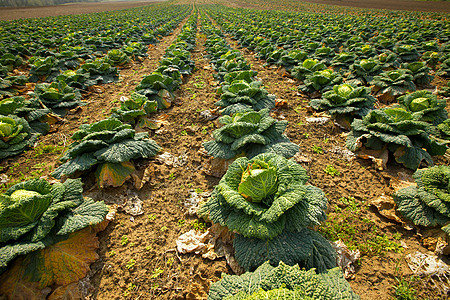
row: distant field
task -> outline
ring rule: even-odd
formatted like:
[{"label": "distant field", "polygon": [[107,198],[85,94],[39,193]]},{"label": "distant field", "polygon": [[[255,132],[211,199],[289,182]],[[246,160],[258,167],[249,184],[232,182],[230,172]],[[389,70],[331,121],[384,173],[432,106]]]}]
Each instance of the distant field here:
[{"label": "distant field", "polygon": [[60,15],[68,15],[90,13],[125,9],[147,5],[151,3],[160,2],[157,0],[151,1],[120,1],[96,3],[77,3],[61,5],[40,7],[2,8],[0,10],[0,20],[9,20],[42,17],[46,17]]},{"label": "distant field", "polygon": [[357,0],[299,0],[313,3],[333,5],[342,6],[346,6],[364,8],[384,9],[395,10],[417,11],[430,12],[439,12],[450,13],[450,2],[446,1],[425,1],[403,0],[365,0],[361,1]]}]

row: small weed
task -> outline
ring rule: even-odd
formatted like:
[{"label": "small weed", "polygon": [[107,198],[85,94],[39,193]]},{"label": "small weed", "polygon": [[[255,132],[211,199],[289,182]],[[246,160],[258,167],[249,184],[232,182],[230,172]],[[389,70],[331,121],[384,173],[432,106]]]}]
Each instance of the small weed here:
[{"label": "small weed", "polygon": [[134,267],[136,262],[135,259],[130,259],[126,265],[126,268],[129,269],[133,268]]},{"label": "small weed", "polygon": [[123,235],[121,238],[121,245],[124,246],[128,244],[129,240],[128,241],[128,237],[127,235]]},{"label": "small weed", "polygon": [[310,134],[308,133],[303,133],[303,137],[307,139],[308,138],[310,137]]},{"label": "small weed", "polygon": [[35,153],[34,157],[38,157],[44,154],[53,153],[58,154],[58,155],[65,151],[66,147],[62,146],[52,145],[45,145],[42,143],[41,143],[36,147],[34,149]]},{"label": "small weed", "polygon": [[324,138],[323,142],[326,143],[330,142],[329,141],[329,138]]},{"label": "small weed", "polygon": [[397,232],[393,234],[393,238],[397,240],[400,240],[402,235],[401,234],[400,232]]},{"label": "small weed", "polygon": [[322,154],[324,153],[323,149],[319,146],[315,145],[312,146],[312,151],[318,154]]},{"label": "small weed", "polygon": [[204,190],[200,188],[197,188],[193,190],[198,194],[205,192],[204,191]]},{"label": "small weed", "polygon": [[165,271],[164,270],[160,268],[155,268],[157,269],[153,270],[152,275],[149,276],[153,279],[156,278],[161,274]]},{"label": "small weed", "polygon": [[203,127],[201,133],[203,134],[201,135],[206,135],[208,133],[207,128],[208,127]]},{"label": "small weed", "polygon": [[299,126],[303,126],[306,124],[304,122],[300,122],[295,125]]},{"label": "small weed", "polygon": [[171,180],[175,180],[176,178],[175,174],[174,173],[170,173],[172,174],[169,174],[169,179]]},{"label": "small weed", "polygon": [[186,130],[182,130],[184,131],[181,131],[180,135],[183,136],[184,136],[188,135]]},{"label": "small weed", "polygon": [[205,231],[206,229],[206,224],[202,222],[200,222],[197,220],[195,220],[195,221],[191,223],[191,225],[194,230]]},{"label": "small weed", "polygon": [[110,257],[114,257],[112,256],[116,255],[116,252],[113,250],[112,250],[108,253]]},{"label": "small weed", "polygon": [[159,284],[157,283],[153,283],[151,289],[154,290],[159,288]]},{"label": "small weed", "polygon": [[185,224],[185,220],[183,219],[179,219],[178,221],[178,225],[179,227],[183,227]]},{"label": "small weed", "polygon": [[403,278],[398,279],[396,276],[397,285],[394,285],[396,299],[401,300],[413,300],[417,299],[416,294],[417,293],[415,289],[411,287],[411,283],[415,280],[415,277],[411,277],[411,278],[410,282],[409,282]]},{"label": "small weed", "polygon": [[166,263],[168,267],[171,267],[173,265],[174,259],[173,258],[169,258]]},{"label": "small weed", "polygon": [[324,170],[325,173],[333,177],[336,176],[340,176],[341,174],[335,167],[331,165],[327,165],[325,169]]},{"label": "small weed", "polygon": [[164,226],[160,228],[160,231],[164,232],[168,230],[168,227],[166,226]]},{"label": "small weed", "polygon": [[157,217],[156,216],[155,214],[152,214],[148,215],[149,222],[150,221],[155,221]]},{"label": "small weed", "polygon": [[144,248],[148,251],[152,249],[153,248],[149,245]]}]

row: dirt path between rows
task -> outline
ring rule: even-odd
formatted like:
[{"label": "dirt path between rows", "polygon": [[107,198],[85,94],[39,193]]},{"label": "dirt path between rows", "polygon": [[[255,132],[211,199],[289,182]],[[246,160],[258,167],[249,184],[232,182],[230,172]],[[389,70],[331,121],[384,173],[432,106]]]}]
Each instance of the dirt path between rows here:
[{"label": "dirt path between rows", "polygon": [[5,7],[0,7],[0,20],[4,21],[20,19],[48,17],[52,16],[67,15],[83,14],[126,9],[143,6],[158,2],[162,2],[166,0],[145,0],[141,1],[124,1],[112,2],[90,3],[71,3],[63,5],[59,5],[38,7],[21,7],[17,8]]}]

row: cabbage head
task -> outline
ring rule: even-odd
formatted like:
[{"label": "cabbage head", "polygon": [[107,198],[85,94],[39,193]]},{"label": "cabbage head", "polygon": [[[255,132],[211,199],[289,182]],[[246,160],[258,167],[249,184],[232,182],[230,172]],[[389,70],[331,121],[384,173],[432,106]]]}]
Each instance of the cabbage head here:
[{"label": "cabbage head", "polygon": [[397,162],[402,164],[406,167],[415,170],[419,167],[422,162],[428,165],[434,165],[431,156],[445,154],[446,146],[431,139],[427,131],[429,124],[422,121],[415,120],[410,112],[402,108],[384,108],[370,111],[362,120],[356,118],[351,125],[352,130],[349,134],[346,143],[349,150],[354,151],[359,150],[362,146],[376,150],[381,150],[385,148],[392,152]]},{"label": "cabbage head", "polygon": [[0,115],[0,159],[1,159],[19,154],[25,151],[26,148],[32,147],[37,140],[39,133],[33,133],[31,128],[26,120],[15,115],[3,116]]},{"label": "cabbage head", "polygon": [[108,62],[113,66],[121,66],[125,65],[131,61],[130,57],[120,49],[113,49],[109,51],[108,52],[106,56]]},{"label": "cabbage head", "polygon": [[235,233],[234,247],[237,261],[245,270],[252,270],[268,260],[275,266],[281,260],[291,265],[298,263],[307,268],[315,267],[321,271],[335,266],[335,254],[328,241],[319,234],[309,228],[320,224],[326,217],[327,200],[322,190],[314,186],[304,184],[309,180],[305,170],[295,162],[274,153],[263,153],[251,159],[243,157],[237,159],[229,166],[228,170],[214,190],[210,199],[200,207],[198,214],[226,227]]},{"label": "cabbage head", "polygon": [[374,104],[376,100],[371,94],[370,96],[371,89],[366,87],[359,87],[353,84],[346,84],[335,85],[332,90],[323,93],[321,99],[312,99],[309,104],[314,109],[320,111],[326,111],[333,116],[341,115],[352,116],[354,115],[359,116],[365,116],[368,112],[374,108]]},{"label": "cabbage head", "polygon": [[446,99],[438,99],[436,95],[429,91],[425,90],[420,90],[400,97],[399,96],[398,101],[401,107],[402,107],[411,113],[414,119],[427,122],[432,124],[437,125],[441,123],[448,118],[448,114],[445,109],[446,105]]},{"label": "cabbage head", "polygon": [[287,121],[278,121],[269,116],[269,109],[264,109],[257,112],[251,110],[247,112],[238,112],[230,116],[222,116],[219,120],[224,126],[214,131],[213,134],[214,140],[206,142],[203,145],[209,154],[215,158],[230,159],[244,152],[247,157],[251,158],[261,153],[268,152],[272,152],[277,153],[287,158],[293,157],[300,147],[290,141],[283,133],[287,126]]},{"label": "cabbage head", "polygon": [[123,101],[119,109],[112,109],[112,117],[131,124],[135,124],[141,117],[146,116],[157,111],[157,102],[148,100],[146,96],[133,92],[130,99]]},{"label": "cabbage head", "polygon": [[41,102],[48,108],[52,109],[56,113],[63,114],[69,109],[76,108],[74,107],[85,105],[81,100],[81,94],[79,90],[75,88],[69,86],[63,81],[55,81],[50,84],[47,83],[37,84],[34,90],[34,96],[37,100]]},{"label": "cabbage head", "polygon": [[56,237],[62,237],[91,225],[94,225],[103,221],[108,211],[107,207],[103,202],[95,202],[91,199],[83,199],[81,178],[74,180],[70,179],[63,183],[57,183],[51,184],[43,179],[33,179],[15,185],[8,189],[5,193],[0,195],[0,273],[16,256],[26,254],[46,247],[56,242]]}]

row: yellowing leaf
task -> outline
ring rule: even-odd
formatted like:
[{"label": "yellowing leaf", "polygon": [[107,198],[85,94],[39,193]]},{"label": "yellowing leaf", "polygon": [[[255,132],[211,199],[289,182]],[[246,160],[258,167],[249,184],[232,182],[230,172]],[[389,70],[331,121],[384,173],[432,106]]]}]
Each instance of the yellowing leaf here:
[{"label": "yellowing leaf", "polygon": [[25,266],[23,257],[19,257],[9,269],[0,276],[0,295],[5,295],[7,299],[22,300],[42,300],[46,297],[43,295],[38,287],[38,283],[34,282],[28,282],[23,280],[23,276],[25,271]]},{"label": "yellowing leaf", "polygon": [[75,282],[68,285],[62,286],[60,286],[54,290],[54,291],[48,298],[48,300],[73,300],[82,299],[82,297],[78,286],[78,282]]},{"label": "yellowing leaf", "polygon": [[84,229],[71,234],[68,239],[59,242],[36,252],[31,253],[26,258],[29,262],[25,277],[31,281],[38,281],[40,289],[54,284],[61,285],[66,285],[85,277],[89,269],[89,265],[99,258],[96,251],[99,245],[97,238],[91,227],[88,227]]},{"label": "yellowing leaf", "polygon": [[121,186],[130,176],[135,170],[134,166],[132,162],[124,162],[120,163],[104,163],[103,165],[99,166],[96,172],[96,176],[99,187],[102,188],[106,186],[110,186],[117,187]]}]

